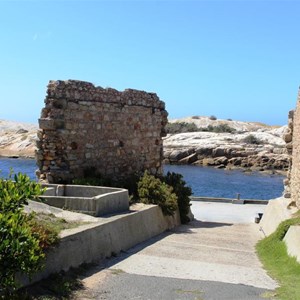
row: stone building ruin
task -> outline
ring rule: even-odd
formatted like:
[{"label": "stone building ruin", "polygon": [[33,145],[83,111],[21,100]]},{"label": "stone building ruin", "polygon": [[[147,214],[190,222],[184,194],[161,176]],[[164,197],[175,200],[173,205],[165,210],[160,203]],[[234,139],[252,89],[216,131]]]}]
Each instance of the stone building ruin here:
[{"label": "stone building ruin", "polygon": [[82,178],[89,169],[104,176],[119,180],[148,169],[153,175],[162,173],[163,148],[162,139],[165,134],[165,126],[167,122],[167,115],[164,102],[160,101],[156,94],[130,89],[121,92],[111,88],[96,87],[91,83],[80,81],[69,80],[65,81],[50,81],[48,85],[47,94],[39,123],[36,157],[39,169],[37,173],[40,180],[52,183],[69,183],[75,178]]},{"label": "stone building ruin", "polygon": [[300,210],[300,90],[299,88],[297,103],[295,111],[290,111],[289,114],[288,127],[288,131],[284,138],[287,144],[287,149],[290,156],[290,167],[288,173],[287,178],[284,183],[285,183],[285,187],[284,196],[286,198],[291,198],[291,202],[290,205],[296,205]]}]

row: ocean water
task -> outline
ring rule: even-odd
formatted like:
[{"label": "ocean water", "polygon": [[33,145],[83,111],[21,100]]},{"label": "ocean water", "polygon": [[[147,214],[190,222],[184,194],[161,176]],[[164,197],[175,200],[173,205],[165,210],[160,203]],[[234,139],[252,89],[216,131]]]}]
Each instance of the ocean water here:
[{"label": "ocean water", "polygon": [[37,169],[36,163],[35,160],[31,159],[20,159],[4,158],[0,158],[0,177],[5,177],[5,178],[9,175],[11,167],[13,169],[14,173],[23,172],[21,173],[26,173],[32,180],[36,180],[37,179],[35,173]]},{"label": "ocean water", "polygon": [[182,174],[185,181],[192,189],[193,195],[198,196],[233,198],[236,198],[239,192],[241,199],[259,199],[264,200],[273,199],[281,196],[284,188],[283,184],[284,176],[278,175],[270,175],[257,172],[244,172],[241,170],[225,170],[199,166],[185,165],[164,165],[164,173],[168,172],[168,171]]},{"label": "ocean water", "polygon": [[[206,167],[186,165],[164,165],[164,173],[168,172],[168,171],[182,174],[185,181],[192,189],[193,195],[198,196],[236,198],[238,192],[243,199],[272,199],[281,196],[283,192],[283,182],[284,176],[276,175],[268,175],[257,172],[247,173],[237,170],[228,171]],[[36,180],[35,172],[37,168],[35,160],[29,159],[18,159],[0,158],[0,177],[7,177],[12,167],[15,173],[19,172],[26,173],[31,179]]]}]

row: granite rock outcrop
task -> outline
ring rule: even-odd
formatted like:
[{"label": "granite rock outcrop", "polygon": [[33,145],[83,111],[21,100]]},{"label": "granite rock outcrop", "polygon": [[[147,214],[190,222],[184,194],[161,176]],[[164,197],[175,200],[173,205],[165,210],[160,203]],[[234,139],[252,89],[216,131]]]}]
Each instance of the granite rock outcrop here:
[{"label": "granite rock outcrop", "polygon": [[37,129],[38,129],[37,125],[27,123],[23,123],[4,120],[0,120],[0,156],[11,157],[26,157],[33,158],[35,149],[36,148],[35,144],[37,137]]},{"label": "granite rock outcrop", "polygon": [[174,120],[171,122],[190,122],[195,124],[199,128],[205,129],[208,126],[218,126],[221,124],[226,124],[235,130],[231,133],[217,133],[204,131],[173,134],[168,134],[164,139],[164,163],[169,164],[191,164],[231,169],[236,168],[244,168],[255,171],[265,171],[278,172],[287,171],[289,166],[289,156],[287,152],[285,141],[289,136],[289,130],[287,126],[277,127],[273,127],[256,123],[251,123],[235,121],[218,120],[217,122],[206,117],[198,117],[197,119],[193,118],[187,118],[179,120]]}]

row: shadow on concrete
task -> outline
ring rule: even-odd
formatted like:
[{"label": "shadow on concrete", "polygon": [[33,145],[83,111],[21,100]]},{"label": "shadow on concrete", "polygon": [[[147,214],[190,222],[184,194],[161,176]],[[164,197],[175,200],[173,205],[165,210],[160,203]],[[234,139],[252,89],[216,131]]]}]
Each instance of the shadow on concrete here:
[{"label": "shadow on concrete", "polygon": [[228,226],[232,226],[234,224],[230,223],[214,222],[205,222],[198,220],[194,220],[186,225],[182,225],[178,227],[173,230],[173,233],[178,234],[184,233],[188,233],[192,234],[194,233],[193,229],[200,228],[212,228]]},{"label": "shadow on concrete", "polygon": [[227,223],[203,222],[198,220],[194,220],[188,224],[179,226],[173,229],[160,234],[125,251],[121,251],[121,253],[117,254],[112,254],[112,257],[104,259],[97,265],[88,270],[85,275],[88,277],[100,271],[111,267],[129,257],[158,242],[173,234],[192,234],[194,233],[193,229],[198,228],[213,228],[227,226],[231,226],[234,224]]}]

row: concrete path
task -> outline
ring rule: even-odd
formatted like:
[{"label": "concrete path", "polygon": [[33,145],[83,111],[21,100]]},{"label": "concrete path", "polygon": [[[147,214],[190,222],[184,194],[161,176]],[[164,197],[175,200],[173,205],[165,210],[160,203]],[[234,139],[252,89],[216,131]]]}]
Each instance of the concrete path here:
[{"label": "concrete path", "polygon": [[184,225],[170,232],[159,236],[135,247],[115,258],[106,261],[106,265],[96,267],[84,281],[87,288],[86,294],[80,294],[79,299],[92,297],[96,299],[233,299],[261,299],[260,295],[265,291],[274,289],[278,286],[264,271],[255,253],[255,245],[260,237],[259,226],[253,223],[249,223],[249,218],[254,219],[255,213],[260,212],[266,206],[258,205],[252,205],[248,208],[244,205],[217,203],[193,202],[193,212],[197,219],[188,225]]}]

